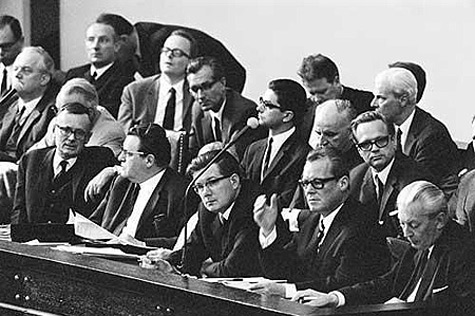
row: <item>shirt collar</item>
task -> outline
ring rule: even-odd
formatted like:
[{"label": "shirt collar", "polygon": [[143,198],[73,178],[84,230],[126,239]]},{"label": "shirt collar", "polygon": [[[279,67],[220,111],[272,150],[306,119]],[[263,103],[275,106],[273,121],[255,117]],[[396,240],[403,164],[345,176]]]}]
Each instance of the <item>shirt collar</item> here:
[{"label": "shirt collar", "polygon": [[95,71],[97,74],[95,80],[96,80],[104,74],[107,70],[113,66],[114,62],[113,62],[109,64],[100,68],[96,68],[93,64],[91,64],[90,73],[92,77]]},{"label": "shirt collar", "polygon": [[174,88],[176,93],[177,99],[179,99],[179,96],[183,94],[183,89],[185,80],[184,78],[175,84],[173,86],[165,76],[160,76],[159,81],[160,79],[160,94],[164,94],[165,95],[169,93],[169,91],[172,87]]},{"label": "shirt collar", "polygon": [[153,191],[156,187],[163,176],[164,173],[166,169],[165,167],[164,169],[160,171],[156,174],[150,178],[146,180],[141,183],[139,183],[141,192],[149,191]]},{"label": "shirt collar", "polygon": [[224,96],[224,99],[220,108],[218,112],[215,112],[211,110],[208,111],[209,115],[210,113],[211,118],[217,118],[221,123],[222,121],[222,117],[225,105],[226,105],[226,96]]},{"label": "shirt collar", "polygon": [[404,146],[405,142],[406,139],[413,120],[414,118],[415,113],[415,109],[414,109],[407,119],[399,126],[396,126],[396,132],[398,127],[399,128],[401,131],[402,132],[401,137],[401,146]]},{"label": "shirt collar", "polygon": [[377,175],[383,184],[384,185],[386,184],[389,174],[390,171],[394,163],[395,159],[394,156],[393,158],[390,162],[382,171],[378,172],[375,169],[371,168],[371,169],[373,176],[373,181]]},{"label": "shirt collar", "polygon": [[227,221],[229,219],[230,213],[235,203],[234,201],[228,208],[225,212],[221,213],[221,217],[225,220]]},{"label": "shirt collar", "polygon": [[[53,159],[53,170],[55,175],[57,175],[61,170],[60,161],[66,160],[64,159],[60,157],[58,150],[55,150],[55,153]],[[73,157],[73,158],[66,159],[68,163],[66,169],[67,172],[76,162],[77,160],[77,157]]]},{"label": "shirt collar", "polygon": [[23,107],[25,108],[25,111],[22,117],[25,117],[31,113],[39,102],[42,97],[43,96],[40,96],[36,98],[27,102],[24,102],[20,97],[18,100],[18,109],[20,112]]},{"label": "shirt collar", "polygon": [[336,216],[339,212],[341,209],[343,205],[343,203],[342,203],[332,212],[325,217],[322,217],[321,221],[322,221],[324,228],[324,235],[325,237],[330,227]]},{"label": "shirt collar", "polygon": [[280,148],[285,141],[294,133],[296,129],[294,125],[293,127],[286,131],[279,134],[273,136],[269,136],[268,139],[271,138],[273,139],[273,146],[279,147]]}]

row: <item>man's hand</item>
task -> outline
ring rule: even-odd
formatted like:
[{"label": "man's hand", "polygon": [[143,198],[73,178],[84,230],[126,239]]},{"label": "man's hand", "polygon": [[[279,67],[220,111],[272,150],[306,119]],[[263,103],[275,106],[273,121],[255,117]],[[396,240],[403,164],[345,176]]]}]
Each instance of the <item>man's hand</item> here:
[{"label": "man's hand", "polygon": [[159,249],[149,251],[145,256],[147,258],[152,261],[160,259],[167,260],[169,259],[170,255],[173,251],[171,249],[163,248],[157,248]]},{"label": "man's hand", "polygon": [[118,238],[119,238],[119,242],[122,244],[131,244],[137,246],[146,246],[146,243],[142,241],[138,240],[132,236],[127,233],[124,233],[124,232],[120,234]]},{"label": "man's hand", "polygon": [[88,184],[84,192],[84,198],[86,202],[92,201],[103,192],[105,187],[109,181],[113,178],[116,173],[116,167],[106,167],[93,178]]},{"label": "man's hand", "polygon": [[339,301],[337,296],[333,293],[327,294],[316,291],[311,289],[305,290],[296,292],[298,293],[291,300],[302,303],[306,305],[318,307],[336,307]]},{"label": "man's hand", "polygon": [[264,195],[258,196],[254,204],[254,220],[256,223],[262,230],[265,236],[267,236],[271,233],[274,228],[277,217],[279,213],[279,209],[277,197],[277,194],[272,194],[270,201],[270,207],[266,203],[266,199]]},{"label": "man's hand", "polygon": [[254,285],[249,288],[249,290],[259,294],[272,295],[277,295],[283,297],[285,297],[286,292],[285,285],[283,284],[272,282],[268,282],[266,283],[262,283]]}]

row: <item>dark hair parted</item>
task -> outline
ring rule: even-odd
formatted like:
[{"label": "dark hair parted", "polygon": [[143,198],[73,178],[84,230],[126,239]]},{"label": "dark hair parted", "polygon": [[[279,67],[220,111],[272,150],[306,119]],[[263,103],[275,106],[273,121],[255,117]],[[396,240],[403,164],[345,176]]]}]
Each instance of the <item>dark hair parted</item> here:
[{"label": "dark hair parted", "polygon": [[313,81],[317,79],[326,78],[328,82],[333,82],[337,76],[339,78],[339,72],[337,67],[335,63],[329,58],[321,54],[311,55],[304,58],[300,67],[297,72],[297,73],[303,80],[308,82]]},{"label": "dark hair parted", "polygon": [[116,34],[116,35],[120,36],[121,35],[130,35],[133,31],[133,26],[128,20],[123,17],[119,15],[108,13],[101,13],[97,18],[95,22],[97,23],[104,24],[111,26],[114,30]]},{"label": "dark hair parted", "polygon": [[426,86],[426,74],[424,70],[420,65],[410,62],[405,62],[397,61],[397,62],[390,64],[389,63],[389,68],[396,68],[394,67],[406,69],[411,72],[414,76],[417,82],[417,89],[416,102],[418,103],[422,97]]},{"label": "dark hair parted", "polygon": [[318,148],[309,152],[306,159],[307,162],[312,162],[323,159],[328,159],[331,164],[331,171],[333,176],[339,178],[343,176],[349,176],[349,165],[344,156],[340,151],[334,148],[328,147],[318,147]]},{"label": "dark hair parted", "polygon": [[389,136],[391,136],[395,135],[395,128],[393,123],[388,122],[384,115],[376,111],[369,111],[362,113],[355,118],[351,123],[352,139],[355,144],[359,142],[356,138],[356,132],[357,128],[360,124],[365,123],[376,121],[382,121],[385,125]]},{"label": "dark hair parted", "polygon": [[305,112],[307,99],[306,93],[304,88],[297,82],[293,80],[289,79],[276,79],[269,82],[268,87],[271,90],[276,94],[277,98],[277,102],[280,106],[282,110],[292,111],[294,114],[294,121],[297,125],[303,118],[303,113]]},{"label": "dark hair parted", "polygon": [[225,76],[225,72],[223,67],[219,61],[216,58],[208,56],[203,56],[192,59],[189,63],[187,67],[187,74],[195,74],[201,70],[205,66],[209,66],[212,71],[214,80],[220,80]]},{"label": "dark hair parted", "polygon": [[[238,161],[228,152],[224,152],[223,154],[215,163],[218,167],[221,174],[224,175],[228,175],[237,174],[241,178],[243,178],[243,172],[240,166]],[[193,177],[193,174],[202,169],[216,156],[219,154],[220,150],[212,150],[198,156],[192,160],[187,169],[187,174],[191,177]]]},{"label": "dark hair parted", "polygon": [[94,120],[95,114],[93,109],[86,106],[78,102],[72,102],[62,105],[59,109],[58,115],[62,112],[67,112],[67,113],[80,115],[85,114],[87,115],[90,122],[92,126],[92,124]]},{"label": "dark hair parted", "polygon": [[165,130],[160,126],[156,124],[150,123],[148,124],[142,124],[136,125],[130,128],[127,135],[133,136],[137,136],[140,141],[140,146],[139,150],[147,154],[151,154],[155,156],[156,165],[161,167],[168,166],[170,162],[171,158],[171,146],[166,134]]},{"label": "dark hair parted", "polygon": [[186,30],[182,29],[177,29],[170,34],[170,36],[179,36],[186,39],[190,42],[190,56],[191,58],[195,58],[199,54],[199,50],[198,43],[192,34]]},{"label": "dark hair parted", "polygon": [[7,15],[1,15],[0,18],[0,28],[4,28],[6,26],[10,26],[10,28],[16,41],[17,41],[23,38],[23,35],[21,26],[19,20],[14,17]]}]

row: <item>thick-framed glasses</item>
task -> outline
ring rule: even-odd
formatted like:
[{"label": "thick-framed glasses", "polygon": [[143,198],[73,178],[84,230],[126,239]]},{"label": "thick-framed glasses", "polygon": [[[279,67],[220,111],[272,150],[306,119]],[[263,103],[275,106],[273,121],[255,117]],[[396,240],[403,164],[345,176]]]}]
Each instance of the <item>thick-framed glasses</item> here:
[{"label": "thick-framed glasses", "polygon": [[189,88],[190,92],[197,94],[199,91],[199,90],[203,91],[207,91],[211,89],[218,81],[219,80],[215,80],[211,81],[207,81],[203,83],[200,85],[196,85],[192,86]]},{"label": "thick-framed glasses", "polygon": [[199,194],[204,191],[205,187],[211,190],[215,188],[220,181],[225,179],[231,177],[231,175],[226,175],[228,176],[224,176],[212,179],[207,180],[204,184],[200,183],[196,183],[193,187],[194,191],[198,194]]},{"label": "thick-framed glasses", "polygon": [[275,109],[282,110],[280,106],[277,105],[272,103],[271,101],[265,100],[261,97],[259,97],[259,104],[270,110],[271,109]]},{"label": "thick-framed glasses", "polygon": [[66,126],[64,126],[56,125],[61,135],[65,137],[69,137],[72,134],[74,134],[74,138],[78,140],[84,140],[87,136],[88,133],[85,131],[81,129],[74,129],[70,127]]},{"label": "thick-framed glasses", "polygon": [[120,155],[118,156],[123,155],[126,157],[132,157],[134,155],[138,155],[142,156],[146,155],[146,153],[141,151],[134,151],[130,150],[122,149],[119,154]]},{"label": "thick-framed glasses", "polygon": [[298,181],[300,185],[301,185],[303,189],[307,189],[309,185],[313,186],[311,187],[317,190],[323,189],[326,183],[330,182],[330,181],[338,179],[338,177],[330,177],[328,178],[315,178],[311,180],[304,180],[302,179]]},{"label": "thick-framed glasses", "polygon": [[357,146],[359,149],[364,151],[368,151],[372,150],[374,144],[375,145],[380,149],[386,147],[389,143],[389,136],[384,136],[371,141],[368,141],[357,144]]},{"label": "thick-framed glasses", "polygon": [[173,57],[181,57],[186,56],[184,57],[190,58],[190,56],[182,50],[178,48],[171,49],[167,47],[163,47],[161,50],[161,53],[166,54],[167,54],[170,52]]}]

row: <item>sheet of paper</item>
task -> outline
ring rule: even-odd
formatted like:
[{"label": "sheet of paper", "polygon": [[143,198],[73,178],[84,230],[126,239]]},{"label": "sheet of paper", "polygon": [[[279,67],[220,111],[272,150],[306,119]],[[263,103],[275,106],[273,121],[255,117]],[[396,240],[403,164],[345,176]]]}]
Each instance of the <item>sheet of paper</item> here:
[{"label": "sheet of paper", "polygon": [[103,247],[99,248],[79,246],[67,246],[61,245],[51,248],[53,249],[72,253],[76,253],[86,255],[109,258],[128,259],[137,259],[141,257],[139,255],[131,254],[126,253],[117,248]]},{"label": "sheet of paper", "polygon": [[273,280],[262,277],[247,277],[245,278],[202,278],[201,280],[208,282],[215,283],[220,283],[230,287],[236,288],[244,290],[249,290],[249,288],[255,285],[263,283],[286,283],[288,280]]},{"label": "sheet of paper", "polygon": [[112,240],[119,243],[118,237],[107,230],[96,224],[78,213],[75,213],[70,210],[68,224],[74,224],[75,232],[76,235],[85,238],[93,240]]}]

